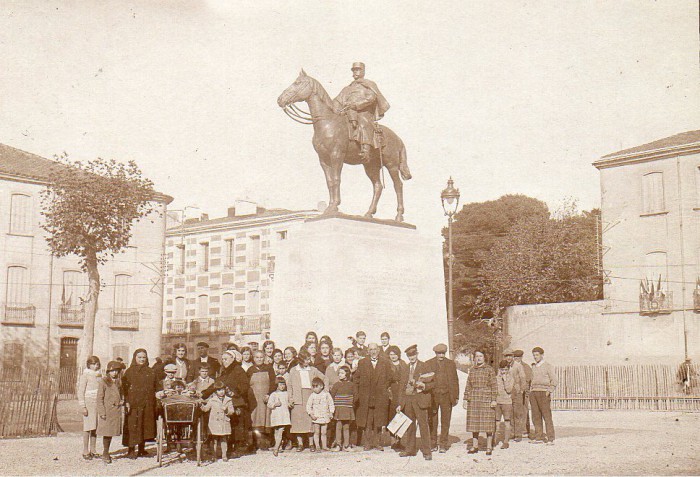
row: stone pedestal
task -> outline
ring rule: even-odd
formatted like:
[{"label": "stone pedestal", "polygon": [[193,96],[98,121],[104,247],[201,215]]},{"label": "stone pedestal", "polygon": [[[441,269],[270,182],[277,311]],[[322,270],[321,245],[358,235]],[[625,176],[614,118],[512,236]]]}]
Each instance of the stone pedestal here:
[{"label": "stone pedestal", "polygon": [[403,350],[409,345],[418,343],[421,360],[433,357],[432,347],[439,342],[447,343],[446,305],[441,243],[439,237],[427,238],[419,235],[414,226],[343,216],[339,217],[321,217],[308,220],[285,241],[281,242],[277,253],[271,313],[271,338],[281,346],[302,346],[306,331],[314,331],[320,336],[329,335],[337,346],[345,349],[352,345],[347,338],[362,329],[367,333],[367,343],[379,342],[381,332],[389,331],[392,342]]}]

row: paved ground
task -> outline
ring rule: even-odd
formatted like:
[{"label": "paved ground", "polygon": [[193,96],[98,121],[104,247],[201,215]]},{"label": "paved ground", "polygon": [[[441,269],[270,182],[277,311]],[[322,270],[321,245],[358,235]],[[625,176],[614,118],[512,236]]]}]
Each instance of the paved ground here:
[{"label": "paved ground", "polygon": [[84,462],[81,457],[81,439],[79,433],[65,432],[54,438],[0,440],[0,474],[43,475],[254,475],[320,475],[333,474],[374,475],[408,474],[415,475],[497,474],[502,475],[529,474],[602,474],[606,475],[681,474],[700,474],[700,441],[697,436],[700,425],[700,413],[624,411],[558,411],[553,415],[558,437],[555,446],[532,445],[525,442],[515,443],[507,450],[496,450],[490,458],[481,453],[474,456],[466,454],[464,423],[466,418],[460,405],[453,416],[452,434],[456,442],[447,454],[435,454],[433,462],[426,462],[421,457],[401,458],[392,451],[312,454],[307,451],[285,453],[275,458],[269,451],[224,463],[209,464],[198,468],[195,463],[175,461],[160,469],[153,458],[142,458],[135,461],[117,457],[110,466],[98,461]]}]

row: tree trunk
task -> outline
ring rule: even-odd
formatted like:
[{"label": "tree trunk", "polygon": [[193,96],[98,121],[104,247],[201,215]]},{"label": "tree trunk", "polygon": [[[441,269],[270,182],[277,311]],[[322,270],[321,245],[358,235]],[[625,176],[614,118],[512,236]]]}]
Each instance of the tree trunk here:
[{"label": "tree trunk", "polygon": [[78,360],[78,370],[80,375],[83,369],[85,369],[87,358],[93,355],[94,343],[94,335],[96,315],[98,307],[98,301],[100,290],[100,278],[97,259],[95,251],[90,250],[86,251],[85,262],[89,286],[87,296],[84,302],[84,317],[83,332],[80,341],[80,346]]}]

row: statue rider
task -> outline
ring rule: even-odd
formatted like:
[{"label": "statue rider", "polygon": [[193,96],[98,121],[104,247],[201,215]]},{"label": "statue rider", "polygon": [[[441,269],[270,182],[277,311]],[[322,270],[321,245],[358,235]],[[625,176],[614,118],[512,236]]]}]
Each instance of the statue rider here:
[{"label": "statue rider", "polygon": [[382,118],[390,106],[375,83],[365,78],[365,65],[361,62],[354,62],[351,68],[354,80],[350,85],[346,86],[334,100],[334,106],[337,112],[345,112],[354,130],[350,134],[351,140],[357,141],[360,145],[361,162],[365,164],[369,162],[370,156],[370,146],[376,148],[382,147],[380,134],[375,134],[377,127],[375,122]]}]

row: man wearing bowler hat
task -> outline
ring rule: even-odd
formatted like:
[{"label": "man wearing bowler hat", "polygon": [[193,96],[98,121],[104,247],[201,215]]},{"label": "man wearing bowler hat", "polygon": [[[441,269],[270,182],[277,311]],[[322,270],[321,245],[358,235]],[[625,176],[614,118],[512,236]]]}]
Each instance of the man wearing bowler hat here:
[{"label": "man wearing bowler hat", "polygon": [[405,450],[400,453],[400,457],[408,457],[417,455],[416,436],[416,423],[420,430],[421,440],[421,452],[426,460],[432,460],[430,429],[428,415],[432,402],[431,392],[434,385],[433,374],[427,364],[418,360],[418,352],[417,345],[413,345],[404,350],[410,365],[401,373],[399,381],[400,396],[397,412],[403,411],[412,422],[401,440]]},{"label": "man wearing bowler hat", "polygon": [[346,86],[334,100],[334,107],[336,111],[345,113],[353,126],[354,130],[349,137],[360,144],[360,154],[361,162],[365,164],[369,162],[370,156],[370,147],[379,148],[381,144],[381,138],[375,135],[375,122],[382,118],[390,106],[374,82],[365,78],[365,65],[361,62],[354,62],[351,68],[354,80],[350,85]]},{"label": "man wearing bowler hat", "polygon": [[[434,374],[434,387],[432,391],[432,407],[429,415],[432,452],[439,449],[439,453],[445,453],[449,448],[449,432],[452,410],[459,400],[459,385],[457,371],[455,362],[445,357],[448,350],[447,345],[441,343],[433,347],[435,357],[425,362]],[[440,433],[438,441],[438,413],[440,413]]]}]

